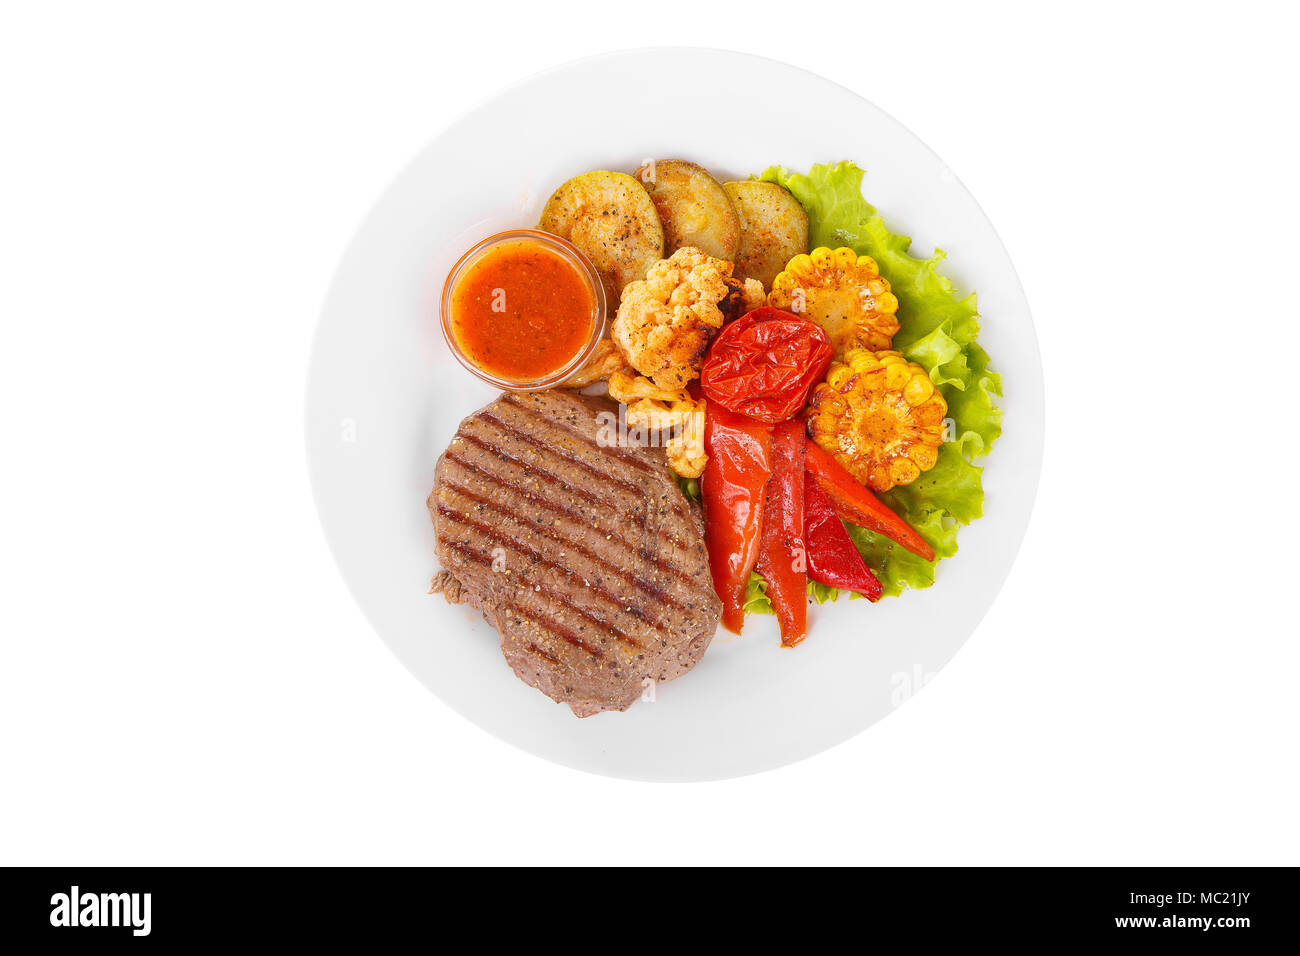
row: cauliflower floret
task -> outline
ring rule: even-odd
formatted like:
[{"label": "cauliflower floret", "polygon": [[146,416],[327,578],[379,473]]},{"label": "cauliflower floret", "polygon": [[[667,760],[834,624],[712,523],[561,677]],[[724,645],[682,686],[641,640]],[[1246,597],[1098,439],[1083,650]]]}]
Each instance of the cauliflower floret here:
[{"label": "cauliflower floret", "polygon": [[727,280],[729,288],[728,295],[718,304],[727,322],[733,321],[752,310],[767,305],[767,296],[760,281],[752,278],[741,280],[733,278]]},{"label": "cauliflower floret", "polygon": [[628,363],[663,389],[680,390],[698,376],[710,339],[727,318],[718,304],[731,294],[736,280],[731,280],[732,263],[710,257],[694,247],[685,246],[651,266],[645,279],[630,283],[625,287],[611,333],[612,339]]},{"label": "cauliflower floret", "polygon": [[581,389],[608,378],[611,374],[624,368],[624,360],[608,337],[598,342],[585,364],[560,383],[561,388]]},{"label": "cauliflower floret", "polygon": [[612,373],[608,379],[608,394],[613,400],[629,405],[646,399],[662,402],[676,402],[689,400],[688,393],[684,390],[660,388],[647,378],[635,375],[623,368]]},{"label": "cauliflower floret", "polygon": [[696,479],[701,476],[708,459],[704,449],[703,433],[706,400],[687,398],[667,404],[653,399],[644,399],[629,406],[626,414],[629,427],[648,429],[656,442],[662,444],[666,451],[668,464],[679,476]]}]

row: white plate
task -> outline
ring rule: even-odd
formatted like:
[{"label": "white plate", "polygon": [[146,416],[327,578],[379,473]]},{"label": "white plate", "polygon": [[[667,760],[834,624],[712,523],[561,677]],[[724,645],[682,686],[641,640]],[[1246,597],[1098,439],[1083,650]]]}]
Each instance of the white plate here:
[{"label": "white plate", "polygon": [[[1029,311],[1007,253],[974,199],[930,150],[898,123],[856,94],[797,68],[747,55],[695,49],[663,49],[612,54],[563,66],[519,84],[476,108],[438,136],[384,194],[345,253],[321,319],[312,357],[307,403],[308,460],[319,513],[339,568],[370,622],[410,671],[451,707],[487,731],[539,756],[588,771],[638,779],[693,780],[729,777],[774,768],[841,743],[886,715],[948,661],[985,614],[1011,566],[1027,523],[1040,471],[1043,425],[1041,366]],[[631,170],[651,156],[692,158],[721,176],[739,179],[775,163],[803,171],[816,162],[852,159],[867,170],[863,191],[895,230],[911,235],[918,255],[939,244],[950,253],[944,268],[961,289],[978,289],[985,346],[1005,380],[1005,432],[986,464],[986,516],[960,533],[960,553],[940,564],[935,587],[874,605],[847,601],[810,610],[808,639],[796,650],[780,650],[774,619],[751,616],[742,639],[721,633],[694,671],[658,688],[656,701],[582,720],[515,678],[501,656],[495,631],[476,613],[425,594],[436,567],[433,529],[425,505],[436,460],[462,419],[496,394],[459,367],[441,340],[436,310],[441,284],[454,259],[474,241],[503,228],[535,225],[544,198],[564,179],[592,168]]]}]

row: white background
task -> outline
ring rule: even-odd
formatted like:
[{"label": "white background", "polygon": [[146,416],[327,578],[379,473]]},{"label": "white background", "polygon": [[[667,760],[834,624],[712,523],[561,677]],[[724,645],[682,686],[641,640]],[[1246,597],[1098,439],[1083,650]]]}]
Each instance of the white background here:
[{"label": "white background", "polygon": [[[1297,816],[1296,413],[1289,399],[1298,348],[1295,26],[1273,5],[1140,5],[836,4],[694,7],[689,15],[633,5],[348,4],[10,4],[0,7],[0,387],[3,391],[3,658],[0,662],[0,863],[1300,863]],[[331,272],[355,226],[393,174],[450,119],[499,87],[558,62],[610,49],[666,43],[719,46],[774,56],[858,90],[929,142],[980,200],[1015,260],[1036,318],[1048,385],[1047,455],[1035,519],[1005,590],[968,644],[919,697],[855,740],[817,758],[757,777],[693,786],[645,785],[581,775],[510,749],[449,712],[401,668],[350,601],[319,532],[303,466],[302,403],[307,350]],[[800,133],[789,117],[729,116],[718,121],[768,124],[774,139]]]}]

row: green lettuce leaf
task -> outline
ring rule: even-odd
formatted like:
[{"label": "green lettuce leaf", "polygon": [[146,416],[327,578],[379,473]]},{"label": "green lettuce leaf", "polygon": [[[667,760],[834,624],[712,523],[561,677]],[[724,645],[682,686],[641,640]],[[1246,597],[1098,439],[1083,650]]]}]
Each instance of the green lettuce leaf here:
[{"label": "green lettuce leaf", "polygon": [[746,614],[773,614],[774,610],[769,599],[766,594],[766,580],[755,572],[751,572],[746,588],[746,598],[742,608]]},{"label": "green lettuce leaf", "polygon": [[[743,607],[745,613],[762,614],[774,614],[774,609],[766,593],[767,582],[757,572],[751,572],[746,589],[746,597]],[[807,583],[807,591],[809,598],[819,605],[837,600],[841,592],[836,588],[809,579]]]},{"label": "green lettuce leaf", "polygon": [[834,601],[838,599],[840,593],[838,589],[814,580],[810,578],[807,583],[808,596],[817,604],[822,604]]},{"label": "green lettuce leaf", "polygon": [[[938,560],[957,553],[957,528],[982,516],[983,496],[980,468],[972,462],[988,453],[1001,432],[1001,409],[993,399],[1002,394],[1001,377],[989,369],[989,356],[976,342],[979,324],[975,293],[959,297],[952,282],[937,270],[946,255],[940,248],[927,260],[910,255],[911,238],[892,232],[862,194],[863,170],[851,162],[816,165],[805,175],[778,166],[767,169],[758,178],[786,186],[810,214],[810,246],[847,247],[874,258],[898,299],[900,329],[894,338],[894,347],[926,369],[949,405],[948,431],[935,467],[909,486],[898,487],[881,496],[883,501],[914,527],[935,549]],[[897,595],[906,587],[925,588],[934,582],[934,566],[866,529],[849,526],[851,537],[881,581],[886,595]]]}]

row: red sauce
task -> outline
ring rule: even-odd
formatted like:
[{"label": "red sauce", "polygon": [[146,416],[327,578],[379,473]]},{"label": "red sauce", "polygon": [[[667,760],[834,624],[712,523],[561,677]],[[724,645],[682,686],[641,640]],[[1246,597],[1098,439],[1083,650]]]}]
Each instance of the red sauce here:
[{"label": "red sauce", "polygon": [[595,297],[587,276],[563,256],[538,241],[517,238],[490,247],[459,276],[452,291],[450,325],[455,342],[470,362],[494,377],[517,382],[535,381],[563,369],[588,344],[593,332]]}]

